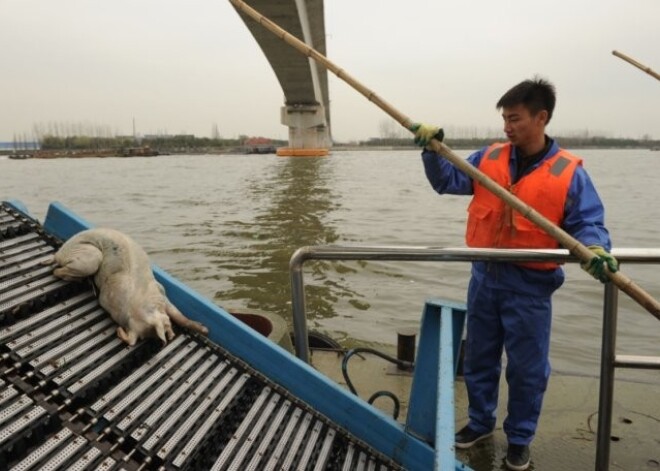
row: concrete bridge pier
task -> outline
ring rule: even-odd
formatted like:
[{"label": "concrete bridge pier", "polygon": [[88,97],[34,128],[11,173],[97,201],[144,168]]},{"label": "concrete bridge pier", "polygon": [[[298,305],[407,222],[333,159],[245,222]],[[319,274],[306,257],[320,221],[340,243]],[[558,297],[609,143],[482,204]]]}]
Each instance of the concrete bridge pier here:
[{"label": "concrete bridge pier", "polygon": [[[278,155],[299,156],[327,155],[331,142],[330,107],[327,70],[319,66],[311,57],[307,57],[274,36],[262,26],[237,8],[239,15],[243,20],[267,58],[284,92],[284,106],[281,110],[281,123],[289,127],[289,139],[288,146],[277,150]],[[324,20],[324,0],[248,0],[251,6],[291,34],[322,54],[326,54],[326,38]]]},{"label": "concrete bridge pier", "polygon": [[318,156],[327,155],[331,142],[329,134],[329,129],[327,125],[325,108],[321,105],[305,105],[295,104],[281,107],[281,123],[289,127],[289,147],[277,149],[278,155],[287,156]]}]

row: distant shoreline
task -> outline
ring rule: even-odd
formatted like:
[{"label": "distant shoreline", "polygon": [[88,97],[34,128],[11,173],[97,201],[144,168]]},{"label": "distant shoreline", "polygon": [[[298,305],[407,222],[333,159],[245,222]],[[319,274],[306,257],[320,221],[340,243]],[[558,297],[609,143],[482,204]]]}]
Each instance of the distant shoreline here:
[{"label": "distant shoreline", "polygon": [[[234,147],[230,148],[212,148],[181,150],[163,152],[156,150],[138,148],[127,150],[105,149],[93,150],[89,149],[48,151],[38,150],[0,150],[0,156],[6,156],[12,159],[20,160],[27,159],[90,158],[120,158],[143,157],[154,157],[168,155],[178,155],[182,156],[191,155],[261,155],[275,152],[259,152],[249,153]],[[340,144],[331,147],[330,152],[350,152],[363,151],[367,152],[380,151],[392,151],[421,150],[415,146],[385,145],[352,145]],[[562,146],[569,149],[613,149],[630,150],[634,149],[656,151],[660,151],[660,147],[644,145],[583,145]],[[458,145],[449,147],[455,150],[473,150],[483,147],[483,145]]]}]

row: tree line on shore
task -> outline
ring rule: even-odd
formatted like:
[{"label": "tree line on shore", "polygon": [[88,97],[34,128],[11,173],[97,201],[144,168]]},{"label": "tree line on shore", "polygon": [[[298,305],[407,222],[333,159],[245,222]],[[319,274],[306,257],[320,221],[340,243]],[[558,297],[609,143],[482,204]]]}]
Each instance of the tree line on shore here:
[{"label": "tree line on shore", "polygon": [[[577,148],[651,148],[655,149],[660,147],[660,140],[621,138],[615,138],[595,136],[553,136],[560,144],[564,148],[572,149]],[[498,141],[504,141],[503,137],[499,139],[493,137],[483,138],[455,138],[447,137],[444,141],[450,148],[463,149],[478,149]],[[361,142],[359,146],[382,146],[403,147],[412,145],[412,140],[409,138],[372,138],[365,142]]]},{"label": "tree line on shore", "polygon": [[[149,148],[162,153],[212,153],[256,151],[288,146],[288,141],[242,135],[235,138],[222,138],[215,123],[212,129],[212,137],[198,137],[192,134],[171,135],[167,133],[139,136],[135,132],[135,122],[133,135],[121,135],[106,125],[87,122],[51,122],[34,124],[31,134],[14,135],[13,143],[5,143],[4,153],[31,153],[38,150],[53,153],[102,153],[110,155],[114,152],[122,155],[128,148]],[[605,134],[586,129],[578,132],[557,133],[553,135],[563,148],[641,148],[660,149],[660,140],[645,135],[638,139],[618,137],[609,137]],[[458,149],[475,149],[483,147],[493,142],[505,140],[500,128],[449,125],[445,127],[445,143],[450,147]],[[411,134],[392,119],[383,119],[378,124],[378,136],[363,140],[347,142],[334,141],[333,146],[357,148],[382,147],[414,148]]]},{"label": "tree line on shore", "polygon": [[[192,134],[132,136],[121,136],[111,132],[110,127],[81,123],[50,123],[35,126],[30,138],[26,135],[14,135],[13,148],[3,152],[26,153],[33,151],[43,151],[53,153],[98,153],[122,155],[128,149],[139,147],[154,149],[161,153],[211,153],[236,152],[251,153],[255,145],[263,146],[265,141],[271,149],[288,146],[288,141],[268,138],[257,138],[242,134],[236,138],[222,138],[216,128],[210,137],[198,137]],[[568,135],[553,135],[563,148],[643,148],[660,149],[660,140],[644,136],[638,139],[604,136],[586,130]],[[366,140],[347,142],[334,142],[334,147],[368,148],[377,147],[414,148],[411,135],[392,120],[383,120],[380,124],[378,130],[379,137],[373,137]],[[458,149],[476,149],[504,139],[500,130],[468,126],[450,127],[445,128],[446,133],[445,142],[450,147]]]},{"label": "tree line on shore", "polygon": [[[23,141],[14,140],[13,151],[28,152],[32,151],[53,152],[79,152],[100,153],[115,152],[121,154],[123,150],[137,147],[150,148],[165,153],[178,153],[236,151],[249,145],[250,138],[244,135],[232,139],[197,137],[193,135],[151,136],[136,138],[129,136],[120,136],[112,137],[79,135],[63,136],[44,135],[39,140]],[[287,146],[287,141],[274,140],[267,140],[274,146]]]},{"label": "tree line on shore", "polygon": [[[198,137],[191,135],[182,136],[167,136],[145,137],[136,142],[132,137],[44,136],[40,142],[15,143],[13,151],[26,151],[39,149],[45,151],[84,151],[119,150],[137,146],[143,146],[169,153],[180,153],[220,151],[230,151],[244,148],[249,136],[242,136],[232,139]],[[660,148],[660,140],[603,137],[597,136],[555,136],[563,148]],[[377,137],[366,140],[348,143],[334,142],[335,146],[349,145],[353,147],[404,147],[415,148],[410,137]],[[490,137],[486,138],[449,138],[444,141],[449,147],[459,149],[476,149],[488,145],[498,139]],[[288,142],[274,139],[270,141],[273,146],[286,146]]]}]

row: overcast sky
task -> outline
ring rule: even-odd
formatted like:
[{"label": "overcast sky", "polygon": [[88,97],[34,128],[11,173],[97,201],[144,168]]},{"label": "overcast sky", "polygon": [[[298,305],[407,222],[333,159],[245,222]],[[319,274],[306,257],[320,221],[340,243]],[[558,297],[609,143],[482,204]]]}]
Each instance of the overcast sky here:
[{"label": "overcast sky", "polygon": [[[553,1],[507,0],[442,1],[438,0],[325,0],[325,20],[328,58],[413,120],[436,123],[452,129],[500,130],[502,120],[494,105],[507,88],[538,73],[556,84],[559,100],[549,134],[590,132],[611,137],[660,138],[660,81],[611,54],[615,48],[660,73],[660,0],[557,0]],[[16,134],[30,134],[36,123],[88,123],[109,128],[119,134],[131,134],[134,119],[138,134],[184,133],[210,137],[215,124],[222,137],[231,138],[243,134],[286,139],[289,131],[279,122],[283,93],[261,50],[228,0],[0,0],[0,140],[11,141]],[[378,136],[389,116],[330,73],[331,116],[334,140],[344,142]]]}]

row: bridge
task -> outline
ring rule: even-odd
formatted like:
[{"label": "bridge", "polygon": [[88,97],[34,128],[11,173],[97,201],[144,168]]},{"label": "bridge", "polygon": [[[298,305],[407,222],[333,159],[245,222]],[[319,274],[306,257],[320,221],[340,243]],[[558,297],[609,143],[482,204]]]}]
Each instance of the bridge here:
[{"label": "bridge", "polygon": [[[281,123],[289,127],[289,148],[294,156],[296,150],[329,149],[331,145],[328,82],[327,70],[317,65],[315,61],[302,55],[290,46],[274,37],[273,34],[237,9],[238,13],[256,40],[274,71],[284,93],[285,102],[281,110]],[[249,5],[290,33],[325,56],[326,52],[323,0],[249,0]]]}]

